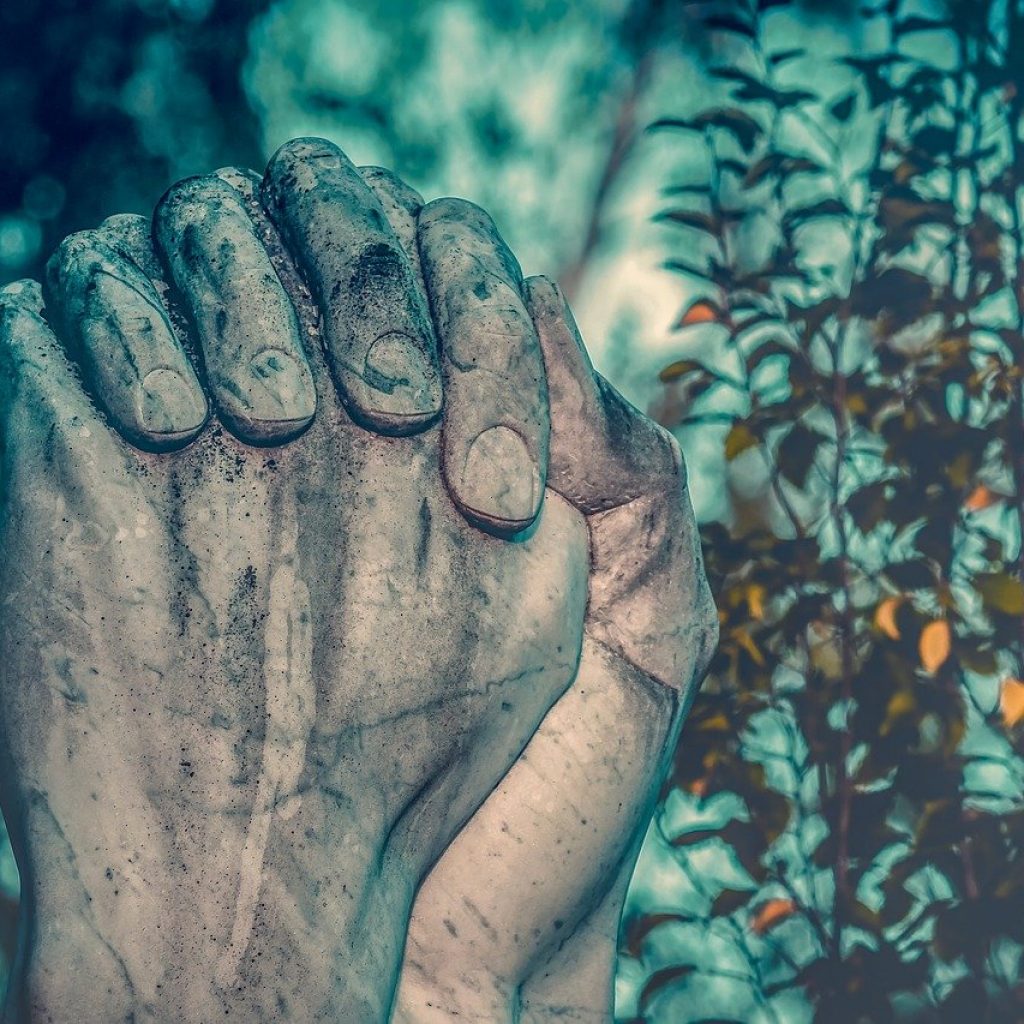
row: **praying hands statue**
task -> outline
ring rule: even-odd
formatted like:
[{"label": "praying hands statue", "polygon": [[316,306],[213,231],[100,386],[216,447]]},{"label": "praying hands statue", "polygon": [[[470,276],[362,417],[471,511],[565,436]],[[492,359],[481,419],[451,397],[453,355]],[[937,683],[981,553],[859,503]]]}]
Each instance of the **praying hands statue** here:
[{"label": "praying hands statue", "polygon": [[526,278],[485,212],[453,198],[427,203],[387,170],[356,167],[330,142],[300,138],[276,153],[264,177],[233,168],[177,183],[148,218],[118,215],[61,243],[41,285],[21,281],[0,291],[0,719],[3,809],[23,881],[19,944],[3,1019],[10,1024],[211,1024],[216,1021],[369,1024],[610,1022],[617,930],[626,887],[668,758],[715,641],[716,627],[678,445],[595,374],[560,292],[546,278]]}]

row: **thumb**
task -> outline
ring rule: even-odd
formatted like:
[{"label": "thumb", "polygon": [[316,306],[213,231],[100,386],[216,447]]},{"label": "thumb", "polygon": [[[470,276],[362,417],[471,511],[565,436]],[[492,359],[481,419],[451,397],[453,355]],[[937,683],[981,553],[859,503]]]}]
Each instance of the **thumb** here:
[{"label": "thumb", "polygon": [[587,625],[591,636],[654,679],[684,693],[684,708],[691,699],[717,641],[717,617],[703,570],[697,527],[686,489],[685,465],[673,436],[638,411],[592,369],[572,316],[556,286],[542,277],[527,281],[528,306],[535,322],[547,373],[551,423],[548,485],[588,517],[591,539],[591,570]]},{"label": "thumb", "polygon": [[551,414],[549,486],[586,515],[619,507],[649,493],[667,477],[678,474],[681,466],[677,445],[670,434],[634,407],[594,370],[573,317],[558,286],[546,277],[530,277],[526,282],[527,305],[536,326],[545,365]]}]

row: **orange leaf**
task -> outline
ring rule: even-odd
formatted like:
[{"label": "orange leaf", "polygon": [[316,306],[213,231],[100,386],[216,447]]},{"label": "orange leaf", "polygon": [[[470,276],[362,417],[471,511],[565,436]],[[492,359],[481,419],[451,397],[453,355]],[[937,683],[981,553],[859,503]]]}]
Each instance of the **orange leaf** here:
[{"label": "orange leaf", "polygon": [[929,674],[934,674],[945,662],[948,658],[951,650],[951,631],[948,621],[943,619],[930,622],[922,631],[919,643],[919,652],[922,665]]},{"label": "orange leaf", "polygon": [[764,607],[764,602],[766,595],[766,591],[765,587],[759,584],[750,584],[747,589],[746,596],[747,603],[751,616],[756,620],[762,620],[765,614]]},{"label": "orange leaf", "polygon": [[1009,728],[1017,725],[1024,717],[1024,682],[1011,677],[1002,681],[1000,688],[1000,708],[1004,722]]},{"label": "orange leaf", "polygon": [[724,318],[723,312],[717,304],[710,300],[698,300],[689,307],[678,322],[677,327],[685,327],[699,324],[723,322]]},{"label": "orange leaf", "polygon": [[1000,500],[1001,496],[993,491],[984,484],[979,484],[975,488],[964,502],[964,508],[970,512],[976,512],[981,511],[991,506]]},{"label": "orange leaf", "polygon": [[706,794],[709,787],[709,783],[707,777],[695,779],[686,787],[691,794],[699,798],[703,798]]},{"label": "orange leaf", "polygon": [[895,620],[895,614],[905,599],[902,595],[886,597],[878,605],[875,612],[874,621],[875,627],[888,637],[894,640],[899,640],[901,635]]},{"label": "orange leaf", "polygon": [[753,931],[761,936],[797,912],[797,907],[792,899],[776,898],[767,901],[759,906],[752,914],[751,925]]}]

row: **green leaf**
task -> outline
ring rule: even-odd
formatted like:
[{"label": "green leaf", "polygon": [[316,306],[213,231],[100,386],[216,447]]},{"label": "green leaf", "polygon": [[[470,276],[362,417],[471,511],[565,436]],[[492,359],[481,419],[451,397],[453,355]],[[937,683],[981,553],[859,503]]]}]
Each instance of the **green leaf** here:
[{"label": "green leaf", "polygon": [[645,1012],[654,998],[664,989],[694,973],[698,968],[694,965],[676,965],[657,970],[649,976],[638,996],[638,1009],[641,1014]]},{"label": "green leaf", "polygon": [[713,77],[718,79],[755,87],[765,86],[762,80],[750,73],[736,67],[719,65],[709,69],[709,74]]},{"label": "green leaf", "polygon": [[833,118],[843,123],[847,122],[852,115],[856,106],[857,96],[857,91],[852,91],[830,105],[829,112]]},{"label": "green leaf", "polygon": [[779,109],[785,109],[805,103],[817,101],[819,97],[817,93],[809,90],[798,89],[790,90],[775,90],[771,98],[773,104]]},{"label": "green leaf", "polygon": [[890,926],[906,918],[914,905],[914,899],[903,885],[886,885],[884,899],[879,915],[882,925]]},{"label": "green leaf", "polygon": [[929,588],[935,585],[935,573],[930,563],[923,559],[914,559],[891,563],[885,567],[885,574],[897,588],[903,591],[909,591]]},{"label": "green leaf", "polygon": [[771,339],[757,346],[746,359],[747,371],[751,374],[767,359],[777,356],[791,357],[794,353],[792,349],[776,339]]},{"label": "green leaf", "polygon": [[698,130],[698,127],[692,120],[679,118],[664,117],[654,121],[648,126],[649,130],[655,130],[663,128],[694,130]]},{"label": "green leaf", "polygon": [[803,324],[805,337],[810,338],[814,336],[831,317],[835,316],[840,312],[841,302],[837,296],[831,295],[808,307],[802,307],[787,299],[787,306],[791,322]]},{"label": "green leaf", "polygon": [[677,195],[687,195],[691,194],[702,195],[709,195],[711,191],[710,183],[704,182],[697,183],[688,183],[669,186],[662,190],[662,195],[669,197]]},{"label": "green leaf", "polygon": [[718,160],[718,167],[720,171],[724,171],[744,177],[748,171],[748,165],[741,161],[730,158],[722,158]]},{"label": "green leaf", "polygon": [[727,888],[722,891],[714,901],[711,908],[711,915],[717,917],[731,914],[748,904],[757,893],[758,889],[739,890]]},{"label": "green leaf", "polygon": [[712,127],[725,130],[732,134],[745,152],[750,152],[763,131],[760,123],[742,109],[735,107],[722,107],[705,111],[693,118],[693,124],[702,127]]},{"label": "green leaf", "polygon": [[663,266],[667,269],[697,277],[704,279],[708,279],[709,271],[707,267],[703,267],[678,259],[672,259],[664,261]]},{"label": "green leaf", "polygon": [[877,481],[862,487],[847,498],[846,507],[858,530],[866,534],[875,528],[885,517],[887,506],[886,490],[888,485],[883,481]]},{"label": "green leaf", "polygon": [[768,59],[771,64],[776,67],[805,55],[806,50],[802,48],[791,48],[768,55]]},{"label": "green leaf", "polygon": [[804,488],[810,470],[814,463],[820,444],[827,439],[823,434],[806,426],[798,421],[793,426],[778,446],[777,461],[781,474],[798,488]]},{"label": "green leaf", "polygon": [[901,267],[889,267],[876,276],[870,277],[856,284],[851,293],[851,307],[854,314],[869,319],[883,318],[889,331],[898,330],[918,320],[928,312],[932,304],[933,284],[927,277]]},{"label": "green leaf", "polygon": [[[760,124],[746,112],[736,107],[711,108],[702,112],[692,119],[666,117],[657,119],[649,125],[649,130],[670,129],[697,130],[705,130],[710,127],[727,130],[735,137],[745,152],[750,152],[763,130]],[[723,159],[721,166],[727,164]],[[745,166],[740,173],[745,173]]]},{"label": "green leaf", "polygon": [[954,129],[935,125],[929,125],[916,132],[912,137],[912,143],[917,149],[930,156],[951,153],[955,151],[957,146],[957,134]]},{"label": "green leaf", "polygon": [[651,913],[629,920],[623,928],[625,948],[630,955],[638,959],[643,955],[643,942],[651,932],[665,924],[687,924],[694,923],[696,919],[691,915],[667,912],[665,913]]},{"label": "green leaf", "polygon": [[752,40],[756,38],[756,30],[754,26],[733,16],[727,15],[713,15],[704,19],[704,26],[711,31],[723,31],[738,34]]},{"label": "green leaf", "polygon": [[770,176],[788,177],[800,173],[817,173],[825,170],[820,163],[804,156],[798,156],[783,152],[774,152],[765,155],[750,167],[744,179],[744,187],[754,187]]},{"label": "green leaf", "polygon": [[829,217],[846,217],[851,215],[851,211],[844,201],[836,197],[824,199],[816,203],[788,211],[784,216],[784,225],[791,229],[802,225],[811,220]]},{"label": "green leaf", "polygon": [[689,210],[673,210],[658,214],[655,219],[659,221],[667,221],[698,230],[716,237],[721,233],[721,222],[714,216],[705,212]]},{"label": "green leaf", "polygon": [[867,71],[878,70],[899,63],[905,63],[907,58],[894,54],[887,53],[882,55],[867,57],[859,57],[845,56],[838,58],[837,62],[850,67],[862,73]]},{"label": "green leaf", "polygon": [[952,22],[948,19],[936,19],[920,16],[913,16],[895,21],[893,28],[896,35],[906,35],[914,32],[948,30],[954,27]]},{"label": "green leaf", "polygon": [[702,829],[683,833],[674,837],[671,842],[671,846],[675,848],[686,847],[698,844],[709,840],[718,837],[720,829]]}]

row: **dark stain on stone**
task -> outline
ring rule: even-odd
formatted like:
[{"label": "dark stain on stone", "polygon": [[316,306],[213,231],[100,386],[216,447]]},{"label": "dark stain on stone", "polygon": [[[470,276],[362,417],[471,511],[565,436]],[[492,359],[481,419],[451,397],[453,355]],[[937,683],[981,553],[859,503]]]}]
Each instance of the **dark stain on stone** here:
[{"label": "dark stain on stone", "polygon": [[74,679],[71,669],[71,659],[64,658],[57,665],[57,671],[65,686],[59,691],[69,706],[85,706],[88,702],[87,695]]},{"label": "dark stain on stone", "polygon": [[416,571],[419,579],[426,579],[427,561],[429,550],[432,526],[432,517],[427,500],[425,497],[421,502],[419,512],[420,533],[417,540],[416,553]]}]

